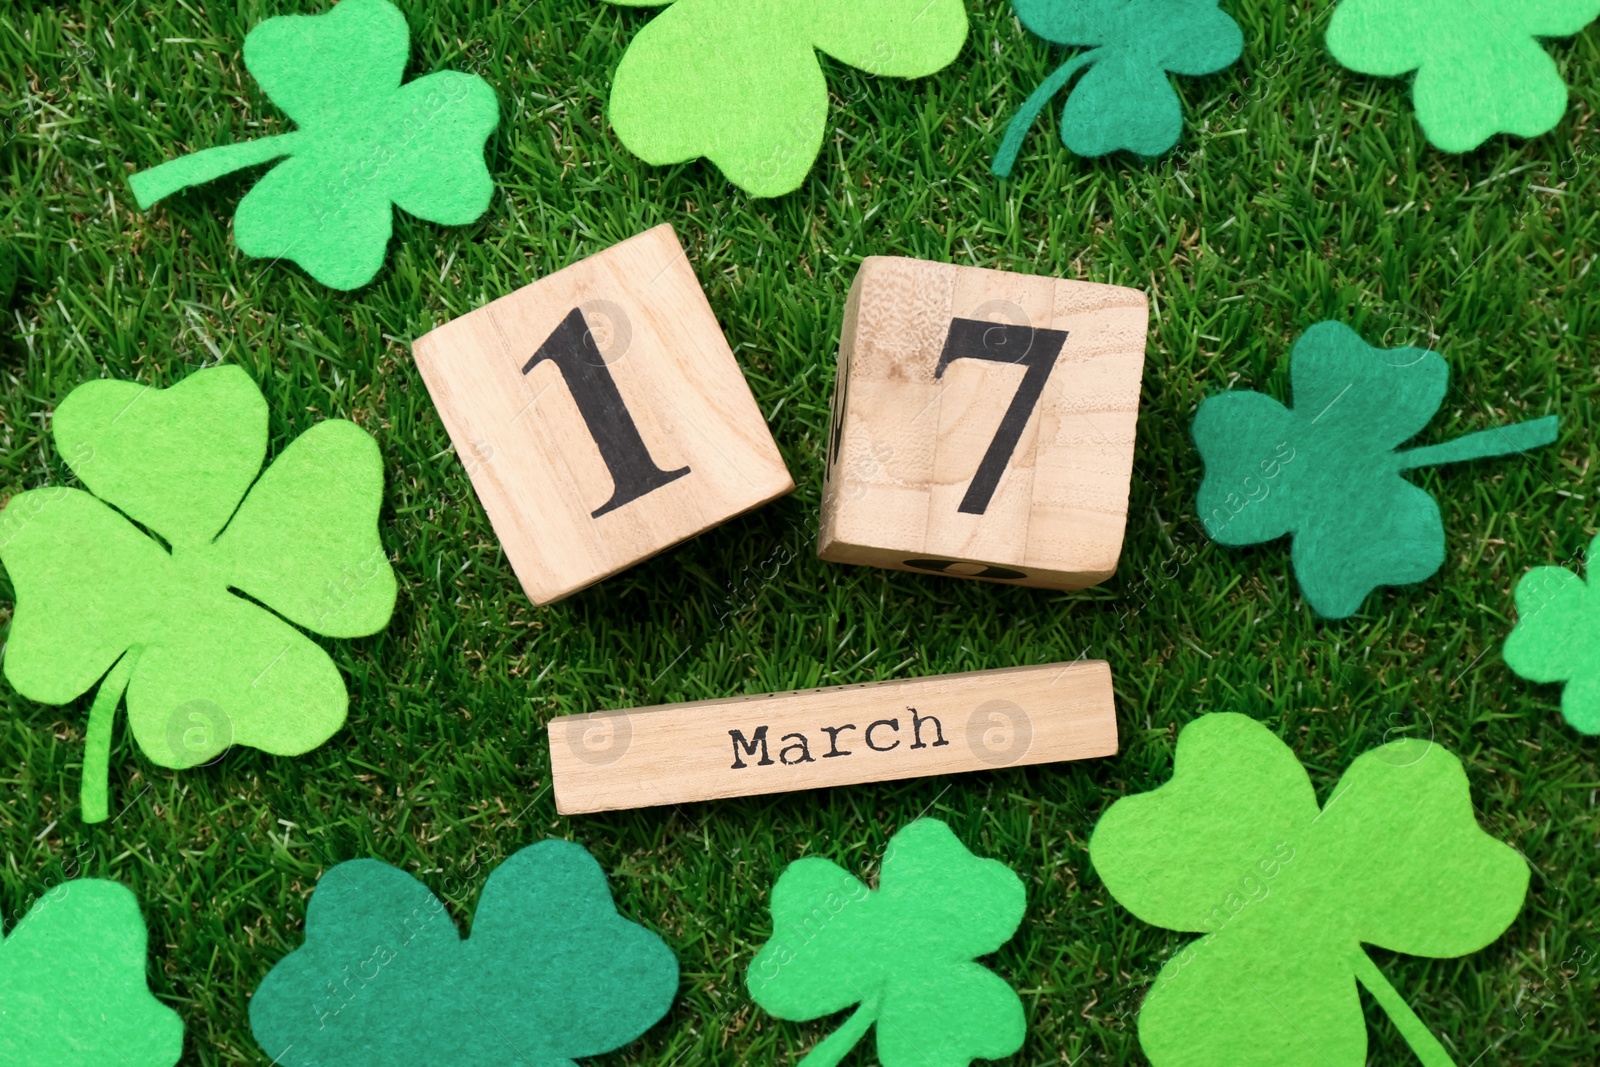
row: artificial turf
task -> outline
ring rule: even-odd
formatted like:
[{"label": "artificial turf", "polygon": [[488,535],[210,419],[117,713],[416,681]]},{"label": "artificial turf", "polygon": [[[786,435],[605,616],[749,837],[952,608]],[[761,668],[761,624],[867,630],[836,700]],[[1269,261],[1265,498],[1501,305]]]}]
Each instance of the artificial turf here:
[{"label": "artificial turf", "polygon": [[[789,1063],[838,1022],[777,1023],[750,1004],[742,970],[769,933],[768,891],[788,861],[819,854],[869,874],[893,830],[921,813],[942,817],[972,849],[1021,871],[1029,896],[1023,929],[990,963],[1022,992],[1030,1030],[1016,1064],[1140,1064],[1134,1014],[1152,976],[1189,937],[1143,925],[1109,898],[1088,862],[1087,835],[1110,802],[1168,778],[1176,730],[1205,711],[1241,711],[1268,723],[1304,760],[1322,796],[1356,754],[1397,736],[1433,737],[1464,760],[1481,825],[1525,854],[1534,872],[1525,911],[1500,941],[1460,961],[1374,956],[1460,1064],[1600,1064],[1596,744],[1562,723],[1557,688],[1524,683],[1501,662],[1516,578],[1533,565],[1579,562],[1594,532],[1595,311],[1587,290],[1597,250],[1594,108],[1600,94],[1600,28],[1549,46],[1574,94],[1558,129],[1530,142],[1500,136],[1466,157],[1436,152],[1420,136],[1404,82],[1356,76],[1332,63],[1320,40],[1332,2],[1222,3],[1246,32],[1243,61],[1215,77],[1178,80],[1188,122],[1178,150],[1158,160],[1072,158],[1041,119],[1006,184],[986,170],[1012,111],[1062,56],[1022,30],[1001,0],[973,0],[971,41],[950,70],[912,83],[874,77],[824,59],[833,102],[822,158],[798,193],[753,202],[705,163],[650,168],[622,149],[603,117],[608,83],[626,44],[655,12],[586,0],[399,0],[413,27],[413,73],[469,68],[496,88],[504,117],[488,148],[496,198],[480,223],[452,230],[400,216],[384,271],[350,295],[324,288],[290,265],[242,258],[228,221],[254,170],[136,212],[125,177],[182,153],[287,128],[240,62],[244,33],[267,15],[324,9],[308,0],[19,3],[0,12],[0,234],[15,240],[22,270],[0,342],[0,495],[70,479],[49,438],[50,411],[80,381],[111,375],[165,386],[218,361],[243,365],[268,395],[274,451],[323,417],[352,418],[377,437],[389,478],[380,529],[401,584],[393,625],[374,639],[326,641],[353,697],[347,726],[322,748],[295,760],[239,749],[204,769],[153,767],[119,725],[112,756],[112,822],[85,828],[76,808],[88,701],[41,707],[0,686],[0,911],[9,919],[65,874],[112,877],[136,891],[151,926],[151,987],[187,1024],[186,1064],[267,1064],[247,1029],[248,995],[299,938],[308,894],[331,863],[372,855],[408,870],[441,893],[464,928],[487,870],[521,846],[551,835],[582,841],[609,872],[622,910],[664,934],[683,964],[682,993],[666,1020],[605,1063]],[[1118,575],[1098,588],[1068,595],[822,563],[813,555],[840,313],[857,263],[878,253],[1137,286],[1151,295],[1151,329],[1125,549]],[[408,353],[410,339],[495,297],[662,221],[676,227],[798,484],[797,492],[552,607],[534,609],[520,591]],[[1116,679],[1122,754],[1103,761],[567,819],[554,813],[543,723],[559,713],[1087,657],[1109,660]],[[1443,570],[1421,586],[1382,590],[1343,623],[1313,618],[1293,583],[1285,541],[1241,551],[1213,546],[1196,524],[1199,465],[1187,428],[1200,399],[1232,385],[1286,395],[1288,346],[1308,325],[1332,317],[1351,323],[1373,344],[1433,346],[1450,361],[1451,394],[1422,442],[1555,412],[1564,420],[1555,448],[1416,475],[1440,499],[1449,541]],[[1396,1029],[1366,1000],[1375,1063],[1412,1062]]]}]

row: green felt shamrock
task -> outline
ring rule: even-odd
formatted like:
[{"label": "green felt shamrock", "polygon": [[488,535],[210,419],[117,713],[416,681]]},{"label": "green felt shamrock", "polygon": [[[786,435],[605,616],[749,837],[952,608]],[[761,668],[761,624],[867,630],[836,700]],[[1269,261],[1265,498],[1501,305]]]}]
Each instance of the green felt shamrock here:
[{"label": "green felt shamrock", "polygon": [[485,1067],[492,1064],[573,1067],[572,1060],[620,1048],[654,1025],[668,1011],[680,981],[677,960],[659,936],[617,914],[603,870],[583,847],[566,841],[547,840],[518,851],[491,874],[479,898],[469,938],[462,939],[440,900],[410,875],[374,859],[338,864],[321,878],[307,908],[305,945],[277,963],[250,1001],[250,1023],[257,1041],[280,1067]]},{"label": "green felt shamrock", "polygon": [[[1579,576],[1562,567],[1539,567],[1527,573],[1514,590],[1519,619],[1505,643],[1503,653],[1507,665],[1519,675],[1537,683],[1565,683],[1561,705],[1563,716],[1572,727],[1587,735],[1600,734],[1600,596]],[[1588,560],[1595,560],[1600,549],[1600,537],[1590,544]]]},{"label": "green felt shamrock", "polygon": [[1440,149],[1454,153],[1472,150],[1499,132],[1532,138],[1555,128],[1567,106],[1568,92],[1555,63],[1536,38],[1575,35],[1600,14],[1599,0],[1341,0],[1328,25],[1327,45],[1338,63],[1371,76],[1401,76],[1415,69],[1414,101],[1419,121],[1428,139]]},{"label": "green felt shamrock", "polygon": [[1290,362],[1295,408],[1253,391],[1231,391],[1203,401],[1192,428],[1206,471],[1199,493],[1199,514],[1209,535],[1224,545],[1248,545],[1293,535],[1292,563],[1304,595],[1316,613],[1332,618],[1349,617],[1376,586],[1421,582],[1436,572],[1444,560],[1444,533],[1438,505],[1426,491],[1402,478],[1402,472],[1428,466],[1519,452],[1555,441],[1558,416],[1477,432],[1447,443],[1397,451],[1431,421],[1446,395],[1449,370],[1442,356],[1413,347],[1382,351],[1364,343],[1352,329],[1334,321],[1310,327],[1294,346]]},{"label": "green felt shamrock", "polygon": [[[775,197],[798,189],[821,149],[828,108],[828,89],[815,51],[876,75],[912,78],[934,73],[953,61],[967,37],[967,18],[963,0],[678,0],[636,35],[617,69],[609,103],[610,120],[623,144],[648,163],[664,166],[705,156],[733,183],[757,197]],[[661,0],[610,0],[627,6],[659,6]]]},{"label": "green felt shamrock", "polygon": [[995,1059],[1016,1053],[1026,1034],[1021,1000],[1007,983],[973,959],[997,951],[1017,931],[1025,906],[1024,886],[1015,874],[998,861],[978,859],[937,819],[918,819],[892,836],[882,863],[878,889],[873,891],[833,862],[819,858],[798,859],[782,873],[772,892],[773,936],[752,961],[746,979],[753,998],[767,1012],[781,1019],[811,1020],[859,1005],[846,1022],[805,1056],[802,1067],[834,1067],[876,1022],[877,1052],[883,1067],[961,1067],[976,1058]]},{"label": "green felt shamrock", "polygon": [[483,79],[464,72],[442,71],[401,84],[410,48],[406,19],[389,0],[343,0],[323,15],[270,17],[247,34],[244,47],[245,65],[269,97],[299,127],[292,132],[209,149],[131,176],[130,183],[141,210],[185,187],[205,182],[236,170],[289,156],[266,174],[240,201],[234,221],[235,242],[249,256],[293,260],[324,285],[351,290],[371,281],[380,269],[392,230],[392,204],[413,215],[444,225],[463,225],[481,217],[491,201],[492,183],[484,159],[484,145],[499,119],[496,96]]},{"label": "green felt shamrock", "polygon": [[1288,747],[1259,723],[1243,715],[1215,712],[1191,722],[1179,733],[1171,782],[1150,792],[1117,800],[1101,819],[1090,837],[1090,861],[1114,898],[1145,923],[1202,935],[1167,960],[1142,1004],[1138,1025],[1140,1042],[1153,1067],[1362,1067],[1367,1061],[1367,1037],[1357,984],[1390,1016],[1421,1062],[1431,1067],[1449,1067],[1451,1057],[1367,955],[1364,944],[1417,956],[1451,958],[1482,949],[1502,934],[1521,910],[1530,875],[1518,852],[1479,829],[1460,760],[1430,740],[1405,739],[1380,746],[1356,758],[1321,807],[1305,771]]},{"label": "green felt shamrock", "polygon": [[329,655],[294,627],[338,638],[372,634],[388,623],[397,587],[375,527],[382,494],[382,464],[374,440],[351,422],[328,419],[296,438],[259,477],[268,437],[266,401],[243,369],[229,366],[199,370],[167,390],[111,380],[90,381],[73,390],[54,412],[53,433],[58,451],[89,492],[57,485],[16,494],[0,514],[0,555],[15,589],[16,605],[4,657],[4,673],[22,696],[47,704],[69,703],[100,682],[89,716],[82,788],[83,819],[105,820],[112,720],[124,691],[131,730],[140,748],[161,767],[184,768],[207,762],[234,742],[281,755],[300,754],[322,743],[344,723],[349,696]]},{"label": "green felt shamrock", "polygon": [[0,945],[0,1063],[10,1067],[172,1067],[182,1054],[183,1024],[177,1014],[150,995],[146,982],[147,932],[133,893],[115,882],[79,878],[54,887],[38,899]]},{"label": "green felt shamrock", "polygon": [[1089,48],[1066,61],[1030,95],[1010,122],[991,169],[999,177],[1009,177],[1027,131],[1052,97],[1079,71],[1087,70],[1067,99],[1062,115],[1061,140],[1068,149],[1081,156],[1101,156],[1123,148],[1146,157],[1162,154],[1176,145],[1182,126],[1181,104],[1166,74],[1201,75],[1218,72],[1239,59],[1244,41],[1238,25],[1219,9],[1217,0],[1012,0],[1019,19],[1032,32],[1056,44]]}]

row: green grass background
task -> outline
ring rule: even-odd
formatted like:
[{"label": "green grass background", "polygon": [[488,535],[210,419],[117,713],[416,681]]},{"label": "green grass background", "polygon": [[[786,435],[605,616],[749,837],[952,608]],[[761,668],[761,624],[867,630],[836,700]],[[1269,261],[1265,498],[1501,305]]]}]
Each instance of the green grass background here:
[{"label": "green grass background", "polygon": [[[892,831],[923,812],[945,819],[974,851],[1012,864],[1028,885],[1028,919],[991,964],[1021,991],[1030,1027],[1018,1064],[1140,1063],[1133,1016],[1151,977],[1187,937],[1142,925],[1109,898],[1088,862],[1087,836],[1110,802],[1165,781],[1178,728],[1209,710],[1260,718],[1295,748],[1324,797],[1343,767],[1387,736],[1432,736],[1464,759],[1482,825],[1524,852],[1535,870],[1525,911],[1501,940],[1463,961],[1374,956],[1462,1064],[1597,1063],[1597,745],[1559,720],[1559,690],[1513,677],[1500,659],[1516,578],[1532,565],[1580,559],[1594,531],[1595,280],[1600,29],[1550,46],[1574,95],[1559,129],[1530,143],[1502,137],[1464,158],[1431,150],[1418,131],[1404,83],[1344,72],[1322,50],[1329,2],[1223,3],[1245,28],[1245,58],[1220,76],[1179,80],[1188,122],[1179,149],[1158,161],[1073,159],[1041,119],[1008,185],[985,169],[1012,110],[1060,59],[995,0],[973,0],[971,41],[952,69],[915,83],[874,78],[825,60],[834,105],[821,159],[800,192],[752,202],[705,164],[649,168],[621,147],[603,118],[609,79],[629,39],[654,13],[587,0],[400,0],[413,28],[413,72],[477,70],[500,94],[504,119],[488,150],[498,192],[480,223],[449,230],[402,216],[377,282],[351,295],[328,290],[289,265],[244,259],[229,240],[231,212],[256,173],[232,177],[137,213],[125,177],[181,153],[286,128],[239,60],[244,33],[265,16],[325,9],[309,0],[26,3],[0,13],[0,230],[19,244],[23,276],[0,339],[0,495],[70,478],[47,436],[51,409],[80,381],[109,375],[166,386],[217,360],[244,366],[269,397],[273,451],[324,417],[354,418],[379,440],[388,474],[381,530],[402,587],[394,623],[374,639],[326,642],[353,696],[348,727],[304,759],[240,751],[190,773],[152,767],[119,726],[112,761],[112,823],[86,829],[76,811],[87,703],[40,707],[0,685],[0,910],[9,918],[67,871],[117,879],[135,889],[151,926],[151,988],[184,1016],[187,1064],[266,1064],[246,1024],[249,992],[298,940],[316,877],[340,860],[375,855],[441,889],[465,926],[486,872],[519,847],[551,835],[581,840],[609,871],[622,910],[664,934],[683,964],[682,994],[665,1021],[606,1063],[789,1063],[836,1023],[775,1023],[747,1000],[742,971],[768,932],[772,881],[793,858],[821,854],[868,875]],[[861,257],[887,253],[1135,286],[1150,292],[1152,318],[1126,545],[1116,578],[1070,596],[827,564],[814,559],[814,528],[842,303]],[[521,594],[409,356],[410,339],[520,285],[663,221],[675,225],[800,488],[793,494],[548,609]],[[1071,659],[1109,659],[1116,678],[1123,753],[1104,761],[569,819],[554,813],[543,723],[564,712]],[[1239,551],[1209,545],[1193,513],[1200,466],[1186,429],[1200,399],[1231,385],[1285,394],[1287,349],[1305,326],[1341,317],[1377,344],[1430,343],[1449,358],[1453,388],[1424,442],[1558,411],[1565,421],[1557,448],[1418,475],[1441,500],[1449,541],[1443,571],[1421,586],[1381,591],[1347,622],[1317,621],[1296,593],[1285,542]],[[1367,1002],[1375,1063],[1412,1062],[1396,1030]]]}]

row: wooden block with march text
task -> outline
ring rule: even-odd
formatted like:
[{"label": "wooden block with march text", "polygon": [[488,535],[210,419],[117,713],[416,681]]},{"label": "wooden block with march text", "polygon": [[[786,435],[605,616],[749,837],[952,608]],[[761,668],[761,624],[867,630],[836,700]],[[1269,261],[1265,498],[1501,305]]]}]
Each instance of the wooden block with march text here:
[{"label": "wooden block with march text", "polygon": [[556,717],[547,726],[557,812],[572,814],[641,807],[1108,756],[1118,750],[1112,680],[1105,661],[1050,664]]},{"label": "wooden block with march text", "polygon": [[794,484],[674,231],[664,224],[556,272],[428,333],[413,344],[416,363],[519,581],[534,603],[548,604],[791,490]]},{"label": "wooden block with march text", "polygon": [[900,258],[865,258],[849,294],[841,338],[819,534],[819,556],[828,560],[1066,590],[1094,585],[1114,573],[1124,536],[1147,328],[1147,297],[1135,289]]}]

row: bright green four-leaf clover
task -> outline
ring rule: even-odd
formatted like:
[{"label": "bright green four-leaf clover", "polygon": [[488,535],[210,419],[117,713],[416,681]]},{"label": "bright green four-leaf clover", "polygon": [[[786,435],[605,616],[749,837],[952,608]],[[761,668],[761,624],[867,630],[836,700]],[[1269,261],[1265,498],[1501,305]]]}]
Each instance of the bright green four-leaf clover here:
[{"label": "bright green four-leaf clover", "polygon": [[343,0],[323,15],[274,16],[246,35],[244,64],[272,101],[298,125],[293,132],[209,149],[132,176],[131,185],[141,209],[179,190],[242,168],[289,156],[269,171],[239,203],[234,222],[235,243],[249,256],[293,260],[324,285],[349,290],[368,283],[379,271],[392,230],[393,206],[441,225],[463,225],[480,217],[489,205],[493,186],[483,157],[486,139],[498,123],[498,103],[487,83],[475,75],[445,70],[401,84],[409,53],[409,29],[402,13],[388,0]]},{"label": "bright green four-leaf clover", "polygon": [[1117,902],[1151,925],[1202,935],[1168,959],[1142,1004],[1138,1022],[1140,1043],[1154,1067],[1360,1067],[1367,1062],[1367,1033],[1357,986],[1367,989],[1427,1067],[1450,1067],[1451,1057],[1366,953],[1365,944],[1424,957],[1456,957],[1482,949],[1501,935],[1521,910],[1529,879],[1528,866],[1515,850],[1479,829],[1463,767],[1455,756],[1428,739],[1394,741],[1357,757],[1320,805],[1307,774],[1290,749],[1262,725],[1246,716],[1215,712],[1188,724],[1178,736],[1172,780],[1153,791],[1120,799],[1102,816],[1090,840],[1091,863]]},{"label": "bright green four-leaf clover", "polygon": [[1382,350],[1367,345],[1352,329],[1334,321],[1311,326],[1295,345],[1291,357],[1292,409],[1261,393],[1239,389],[1206,399],[1199,408],[1192,430],[1206,470],[1197,505],[1208,535],[1224,545],[1250,545],[1291,535],[1293,567],[1304,595],[1316,613],[1333,618],[1349,617],[1376,586],[1422,582],[1443,564],[1445,540],[1439,508],[1429,493],[1402,477],[1403,472],[1427,466],[1519,452],[1554,442],[1559,424],[1556,416],[1474,433],[1446,443],[1399,451],[1399,447],[1424,429],[1444,400],[1450,370],[1439,353],[1413,348]]},{"label": "bright green four-leaf clover", "polygon": [[74,879],[47,890],[0,943],[0,1063],[10,1067],[172,1067],[181,1055],[184,1025],[176,1013],[153,997],[146,983],[148,935],[133,893],[117,883],[94,879]]},{"label": "bright green four-leaf clover", "polygon": [[1343,66],[1371,75],[1398,76],[1417,71],[1413,92],[1418,119],[1430,142],[1447,152],[1468,152],[1499,132],[1531,138],[1555,128],[1567,106],[1568,90],[1553,60],[1537,39],[1574,35],[1600,14],[1599,0],[1341,0],[1328,25],[1327,43],[1331,53]]},{"label": "bright green four-leaf clover", "polygon": [[[1584,734],[1600,734],[1600,593],[1576,574],[1562,567],[1539,567],[1522,577],[1514,592],[1519,619],[1504,645],[1503,656],[1509,668],[1535,683],[1564,683],[1561,701],[1562,714],[1570,725]],[[1590,546],[1588,554],[1591,578],[1600,543],[1599,537]]]},{"label": "bright green four-leaf clover", "polygon": [[[961,50],[969,28],[963,0],[678,0],[637,33],[617,69],[609,103],[610,121],[625,146],[650,164],[665,165],[706,157],[733,183],[756,196],[773,197],[798,189],[821,149],[828,109],[828,90],[816,52],[877,75],[911,78],[929,75],[949,64]],[[660,0],[610,0],[628,6],[660,6]]]},{"label": "bright green four-leaf clover", "polygon": [[1220,71],[1240,58],[1244,40],[1237,24],[1218,7],[1217,0],[1012,0],[1019,19],[1031,31],[1056,44],[1088,48],[1064,63],[1029,96],[1009,125],[991,169],[999,177],[1008,177],[1029,127],[1051,98],[1079,71],[1088,68],[1063,107],[1060,135],[1064,146],[1080,156],[1101,156],[1120,149],[1155,157],[1176,145],[1182,126],[1181,104],[1167,74],[1202,75]]},{"label": "bright green four-leaf clover", "polygon": [[53,433],[58,451],[88,491],[58,485],[16,494],[0,514],[0,554],[15,590],[16,607],[5,650],[4,673],[22,696],[47,704],[65,704],[100,683],[89,717],[82,792],[84,819],[104,820],[112,718],[124,691],[130,727],[139,747],[160,766],[182,768],[206,762],[234,742],[285,756],[306,752],[331,736],[345,720],[349,695],[329,655],[295,627],[336,638],[372,634],[388,623],[397,585],[376,531],[383,471],[375,441],[352,422],[327,419],[299,436],[261,473],[268,441],[267,404],[256,386],[238,366],[199,370],[168,390],[112,380],[91,381],[72,391],[53,414]]},{"label": "bright green four-leaf clover", "polygon": [[891,837],[875,891],[832,862],[818,857],[796,860],[782,873],[772,892],[773,936],[752,961],[746,979],[753,998],[767,1012],[782,1019],[811,1020],[858,1005],[845,1023],[804,1057],[803,1067],[834,1067],[876,1022],[878,1055],[884,1067],[961,1067],[976,1058],[995,1059],[1016,1053],[1026,1033],[1020,998],[1004,980],[973,960],[998,950],[1016,931],[1025,909],[1022,881],[1001,862],[974,857],[941,821],[919,818]]}]

